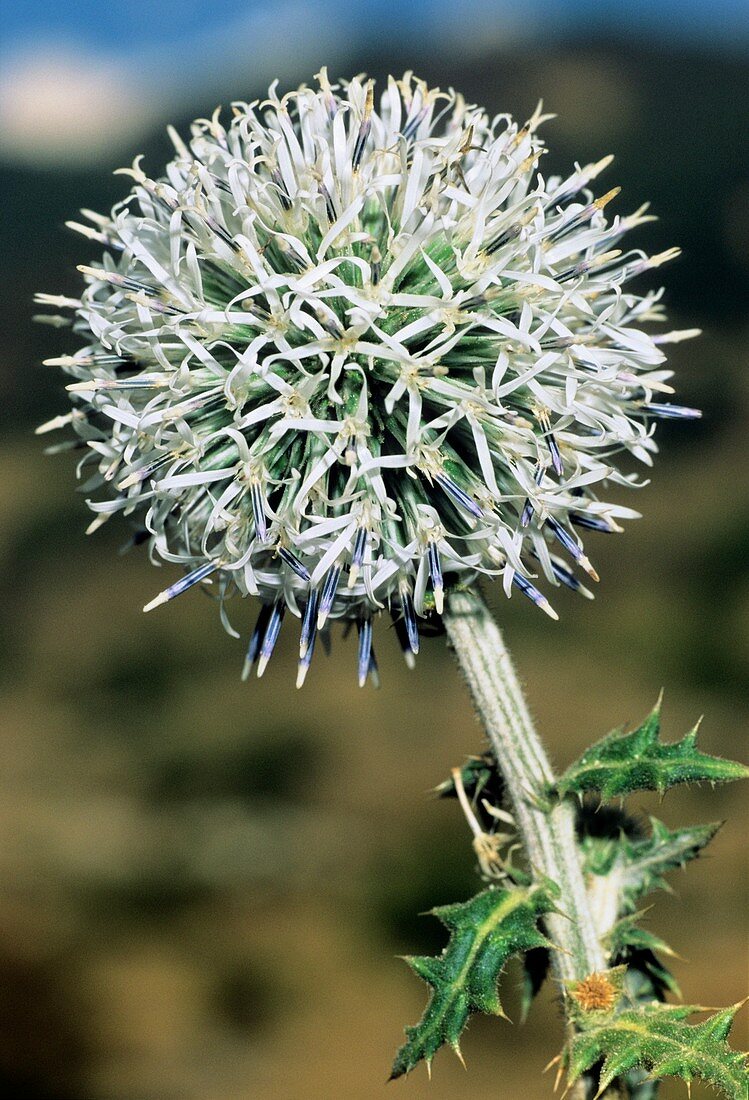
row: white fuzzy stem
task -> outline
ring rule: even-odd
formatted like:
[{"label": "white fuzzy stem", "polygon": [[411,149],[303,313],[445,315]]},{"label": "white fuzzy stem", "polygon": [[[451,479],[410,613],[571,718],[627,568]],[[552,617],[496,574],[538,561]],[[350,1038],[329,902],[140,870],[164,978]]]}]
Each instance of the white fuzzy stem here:
[{"label": "white fuzzy stem", "polygon": [[561,889],[558,907],[564,915],[550,913],[545,919],[548,936],[558,949],[552,952],[553,971],[560,982],[574,981],[607,967],[587,894],[575,835],[574,806],[564,801],[547,811],[538,808],[537,797],[553,779],[551,768],[530,716],[513,664],[499,629],[480,595],[463,590],[451,593],[444,616],[448,636],[465,677],[506,786],[517,825],[533,874],[553,880]]}]

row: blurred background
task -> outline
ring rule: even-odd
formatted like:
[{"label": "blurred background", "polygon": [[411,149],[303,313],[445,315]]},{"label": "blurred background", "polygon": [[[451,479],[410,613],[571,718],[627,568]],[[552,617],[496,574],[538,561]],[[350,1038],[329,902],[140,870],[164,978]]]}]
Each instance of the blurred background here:
[{"label": "blurred background", "polygon": [[[426,641],[415,672],[407,672],[385,624],[378,630],[383,689],[358,691],[350,640],[316,662],[303,693],[295,693],[292,631],[262,682],[240,683],[243,647],[222,632],[213,604],[195,593],[145,619],[139,609],[165,582],[138,554],[117,557],[128,533],[112,524],[89,540],[71,455],[46,458],[33,426],[65,408],[63,381],[40,359],[73,350],[69,334],[31,324],[33,292],[78,293],[75,265],[95,255],[62,225],[82,207],[106,210],[127,187],[112,171],[142,151],[151,175],[172,155],[163,126],[210,113],[216,103],[258,96],[274,77],[293,87],[327,64],[332,75],[415,71],[434,84],[458,86],[470,99],[526,119],[540,97],[559,118],[545,126],[548,172],[616,153],[603,185],[622,184],[621,211],[650,200],[660,219],[638,241],[653,253],[679,243],[685,256],[664,271],[673,327],[702,326],[702,339],[673,347],[681,402],[704,408],[702,423],[661,427],[662,454],[651,486],[625,501],[645,514],[621,536],[587,542],[602,579],[595,603],[558,597],[559,625],[519,601],[495,603],[555,760],[563,767],[595,736],[642,717],[665,686],[665,737],[679,738],[702,712],[705,751],[740,757],[749,720],[749,498],[746,494],[749,15],[741,0],[556,0],[368,0],[233,0],[4,2],[0,87],[3,347],[0,363],[0,696],[0,1086],[17,1100],[215,1100],[418,1097],[546,1098],[552,1083],[539,1075],[559,1043],[558,1008],[548,989],[525,1026],[476,1018],[464,1041],[468,1074],[448,1052],[437,1056],[431,1086],[422,1067],[406,1081],[384,1085],[403,1027],[420,1016],[427,992],[396,955],[440,950],[443,930],[423,910],[467,897],[479,887],[466,828],[455,803],[435,801],[428,792],[483,741],[442,637]],[[675,824],[728,819],[707,856],[673,879],[677,896],[660,895],[648,920],[683,957],[673,963],[686,1000],[721,1006],[745,995],[746,805],[737,789],[671,792],[662,805],[644,795],[631,806]],[[517,1019],[517,972],[509,971],[506,1006]],[[233,612],[246,637],[255,611],[248,603]]]}]

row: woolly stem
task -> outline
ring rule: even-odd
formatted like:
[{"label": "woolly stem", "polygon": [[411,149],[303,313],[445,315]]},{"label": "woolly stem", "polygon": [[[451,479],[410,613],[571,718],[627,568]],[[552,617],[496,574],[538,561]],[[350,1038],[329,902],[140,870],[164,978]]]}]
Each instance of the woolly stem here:
[{"label": "woolly stem", "polygon": [[604,970],[606,963],[586,891],[575,835],[575,808],[564,800],[548,810],[539,808],[536,798],[553,779],[551,767],[531,719],[518,678],[498,627],[480,594],[457,590],[449,595],[444,620],[449,639],[467,683],[508,791],[518,831],[534,877],[546,876],[560,887],[559,913],[550,913],[544,918],[548,934],[557,949],[552,952],[553,971],[560,983],[579,980],[592,972]]}]

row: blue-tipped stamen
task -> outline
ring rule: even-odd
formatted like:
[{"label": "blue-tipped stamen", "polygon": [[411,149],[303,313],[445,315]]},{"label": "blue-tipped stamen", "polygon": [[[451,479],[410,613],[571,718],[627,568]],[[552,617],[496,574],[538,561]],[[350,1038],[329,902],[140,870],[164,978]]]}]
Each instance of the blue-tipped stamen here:
[{"label": "blue-tipped stamen", "polygon": [[337,215],[333,201],[329,191],[322,182],[318,182],[318,188],[320,193],[323,197],[326,209],[326,213],[328,220],[331,225],[337,220]]},{"label": "blue-tipped stamen", "polygon": [[313,655],[317,633],[316,615],[319,595],[317,590],[310,590],[308,602],[304,612],[300,637],[300,645],[298,667],[296,684],[297,688],[301,688],[305,681]]},{"label": "blue-tipped stamen", "polygon": [[364,115],[358,133],[352,156],[352,169],[355,173],[359,168],[366,144],[371,128],[371,117],[373,106],[373,84],[370,82],[367,88]]},{"label": "blue-tipped stamen", "polygon": [[554,518],[554,517],[548,516],[546,524],[559,542],[582,568],[590,575],[592,579],[598,581],[600,578],[580,546],[566,529]]},{"label": "blue-tipped stamen", "polygon": [[310,666],[314,651],[316,637],[316,633],[312,635],[311,640],[304,654],[300,656],[298,663],[296,686],[298,690],[303,686]]},{"label": "blue-tipped stamen", "polygon": [[251,487],[251,497],[256,536],[260,542],[265,542],[267,534],[267,526],[264,507],[264,499],[262,489],[259,481],[253,481]]},{"label": "blue-tipped stamen", "polygon": [[566,565],[552,558],[551,563],[552,572],[557,580],[566,587],[575,592],[589,599],[593,599],[593,593],[582,584]]},{"label": "blue-tipped stamen", "polygon": [[668,403],[659,404],[655,403],[641,405],[643,410],[651,415],[661,419],[698,419],[702,417],[702,411],[695,408],[686,407]]},{"label": "blue-tipped stamen", "polygon": [[444,586],[439,553],[438,549],[435,542],[430,540],[428,546],[428,560],[430,576],[436,610],[438,614],[442,614],[444,603]]},{"label": "blue-tipped stamen", "polygon": [[373,630],[371,618],[367,617],[359,620],[358,623],[359,637],[358,642],[358,682],[360,687],[364,686],[369,672],[372,658],[372,636]]},{"label": "blue-tipped stamen", "polygon": [[283,208],[286,211],[290,210],[292,205],[287,192],[284,186],[283,179],[280,170],[276,169],[271,173],[271,177],[276,188],[276,192]]},{"label": "blue-tipped stamen", "polygon": [[364,146],[372,128],[372,122],[368,119],[364,119],[359,129],[359,133],[356,134],[356,143],[354,147],[354,154],[351,159],[351,167],[353,172],[359,171],[359,167],[362,162],[362,157],[364,154]]},{"label": "blue-tipped stamen", "polygon": [[141,484],[166,464],[167,459],[161,457],[160,459],[134,470],[128,475],[120,480],[116,484],[116,488],[121,491],[135,485]]},{"label": "blue-tipped stamen", "polygon": [[558,446],[556,439],[553,433],[549,432],[547,436],[547,443],[553,467],[559,477],[564,473],[564,464]]},{"label": "blue-tipped stamen", "polygon": [[[620,193],[621,187],[614,187],[609,192],[588,204],[579,211],[571,218],[559,226],[548,235],[549,241],[557,241],[574,229],[578,228],[591,218],[594,213],[601,210],[614,198]],[[564,193],[554,196],[554,201],[556,205],[561,201],[565,201],[570,196]]]},{"label": "blue-tipped stamen", "polygon": [[78,265],[77,270],[95,280],[109,283],[114,286],[150,296],[156,296],[160,293],[159,289],[141,281],[114,271],[109,271],[102,268],[93,268],[86,265]]},{"label": "blue-tipped stamen", "polygon": [[164,388],[168,383],[162,375],[143,375],[127,378],[105,379],[91,379],[70,384],[65,387],[70,393],[103,392],[117,390],[152,389]]},{"label": "blue-tipped stamen", "polygon": [[349,573],[347,588],[352,589],[358,579],[366,550],[368,537],[368,529],[363,526],[357,530]]},{"label": "blue-tipped stamen", "polygon": [[557,620],[558,616],[546,598],[526,577],[515,571],[513,574],[513,582],[517,588],[537,606],[553,619]]},{"label": "blue-tipped stamen", "polygon": [[408,590],[403,589],[401,592],[401,605],[405,627],[409,645],[411,650],[414,655],[418,654],[420,645],[418,627],[416,615],[412,597]]},{"label": "blue-tipped stamen", "polygon": [[584,260],[555,275],[555,279],[558,283],[563,284],[571,280],[587,273],[590,269],[592,265],[590,260]]},{"label": "blue-tipped stamen", "polygon": [[485,251],[487,255],[491,255],[502,247],[518,238],[523,228],[523,223],[519,222],[505,230],[486,247]]},{"label": "blue-tipped stamen", "polygon": [[551,423],[548,409],[540,408],[536,412],[537,417],[545,438],[551,459],[553,468],[558,476],[562,476],[564,472],[564,465],[555,436],[551,429]]},{"label": "blue-tipped stamen", "polygon": [[[526,499],[520,518],[520,524],[521,528],[526,528],[530,522],[534,509],[534,504],[530,497]],[[538,463],[534,476],[535,485],[539,487],[544,475],[545,467],[542,463]]]},{"label": "blue-tipped stamen", "polygon": [[286,609],[285,599],[279,598],[273,606],[263,638],[257,665],[257,673],[258,679],[262,676],[273,653]]},{"label": "blue-tipped stamen", "polygon": [[443,474],[437,474],[434,479],[446,493],[455,502],[472,515],[477,518],[483,518],[484,514],[479,505],[463,490],[454,482],[450,478]]},{"label": "blue-tipped stamen", "polygon": [[412,670],[415,666],[415,657],[410,642],[404,619],[399,611],[392,609],[391,614],[393,622],[393,626],[401,648],[407,667]]},{"label": "blue-tipped stamen", "polygon": [[324,626],[332,607],[335,597],[341,573],[341,568],[340,564],[335,564],[328,572],[325,579],[322,590],[317,618],[317,627],[321,630]]},{"label": "blue-tipped stamen", "polygon": [[272,610],[272,605],[268,603],[262,603],[249,643],[242,673],[242,681],[247,680],[260,652],[261,645]]},{"label": "blue-tipped stamen", "polygon": [[317,589],[310,590],[309,596],[302,620],[300,635],[300,657],[303,657],[316,634],[317,630],[317,611],[319,599],[319,593]]},{"label": "blue-tipped stamen", "polygon": [[218,569],[219,563],[215,561],[207,561],[165,589],[146,605],[143,610],[147,612],[180,595],[205,579]]},{"label": "blue-tipped stamen", "polygon": [[303,581],[309,581],[310,577],[309,571],[297,556],[292,551],[285,547],[281,546],[278,551],[279,555]]},{"label": "blue-tipped stamen", "polygon": [[416,132],[420,124],[426,115],[428,107],[424,106],[409,120],[407,122],[402,131],[402,137],[408,141]]},{"label": "blue-tipped stamen", "polygon": [[620,530],[617,526],[602,518],[584,513],[570,512],[569,517],[571,523],[578,527],[602,533],[614,533]]}]

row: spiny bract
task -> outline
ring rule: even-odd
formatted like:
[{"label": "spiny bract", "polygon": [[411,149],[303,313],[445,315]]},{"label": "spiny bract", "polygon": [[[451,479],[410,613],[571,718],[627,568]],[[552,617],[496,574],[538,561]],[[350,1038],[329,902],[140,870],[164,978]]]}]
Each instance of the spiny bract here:
[{"label": "spiny bract", "polygon": [[612,158],[546,179],[539,173],[541,108],[520,128],[506,115],[491,117],[453,91],[431,89],[410,74],[389,80],[376,109],[373,82],[360,78],[333,86],[322,69],[317,90],[305,86],[280,98],[274,84],[265,102],[234,103],[228,127],[215,115],[194,123],[189,147],[170,129],[176,152],[163,177],[150,179],[135,160],[131,193],[106,217],[84,211],[90,225],[68,223],[105,248],[102,259],[81,269],[87,283],[80,300],[40,294],[40,303],[75,311],[73,327],[89,344],[74,355],[52,360],[72,376],[73,411],[39,430],[71,424],[87,453],[83,462],[97,527],[117,511],[140,519],[152,554],[188,570],[147,606],[151,608],[210,578],[223,602],[232,592],[259,596],[263,604],[245,664],[265,670],[287,607],[302,619],[299,682],[309,667],[317,632],[330,616],[358,622],[360,683],[375,675],[371,619],[385,607],[391,611],[409,664],[419,647],[418,619],[442,608],[444,584],[496,574],[556,618],[535,578],[589,594],[572,571],[578,566],[597,579],[575,529],[615,532],[618,519],[638,514],[598,498],[602,484],[636,484],[612,463],[621,451],[650,463],[653,418],[697,415],[657,399],[669,389],[661,346],[693,333],[645,334],[641,325],[663,320],[659,291],[639,295],[626,289],[629,280],[676,254],[676,249],[656,256],[615,248],[627,230],[648,220],[644,210],[608,221],[603,212],[616,189],[596,199],[588,187]]}]

